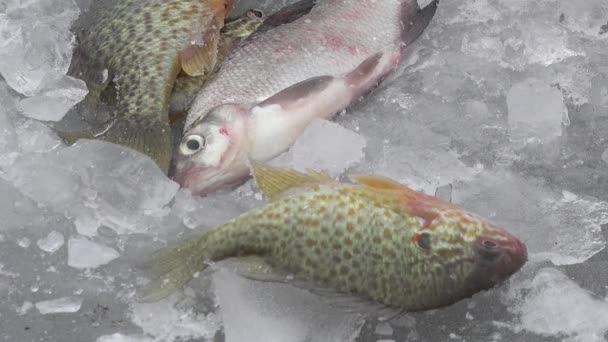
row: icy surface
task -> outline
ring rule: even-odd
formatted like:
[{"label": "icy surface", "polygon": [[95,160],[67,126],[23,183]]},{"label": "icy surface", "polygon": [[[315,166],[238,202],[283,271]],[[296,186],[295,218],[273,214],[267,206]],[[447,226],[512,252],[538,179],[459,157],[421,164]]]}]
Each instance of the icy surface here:
[{"label": "icy surface", "polygon": [[[152,251],[214,226],[263,204],[252,183],[204,198],[195,198],[164,176],[148,157],[121,147],[97,141],[82,141],[67,148],[43,121],[57,120],[86,93],[82,82],[65,76],[75,39],[68,26],[92,0],[32,0],[0,2],[0,150],[0,341],[50,340],[115,342],[188,341],[251,341],[254,335],[265,341],[445,341],[605,341],[608,336],[607,298],[608,174],[608,3],[604,0],[490,0],[442,1],[434,20],[418,42],[409,48],[409,57],[387,83],[336,119],[337,124],[317,120],[283,157],[283,165],[328,171],[333,176],[360,173],[385,175],[424,192],[444,197],[498,223],[526,241],[530,259],[524,269],[502,286],[441,309],[404,315],[390,322],[360,321],[358,315],[336,312],[323,299],[296,288],[250,281],[224,270],[203,273],[182,291],[158,303],[144,304],[134,301],[135,287],[144,280],[138,266]],[[276,9],[292,0],[237,1],[237,13],[247,8]]]},{"label": "icy surface", "polygon": [[82,303],[82,299],[75,297],[64,297],[56,299],[37,302],[35,306],[41,314],[68,313],[74,313],[79,311],[81,307]]},{"label": "icy surface", "polygon": [[274,159],[271,163],[272,165],[288,167],[294,168],[298,170],[314,169],[319,171],[323,171],[333,176],[337,176],[343,173],[346,169],[362,160],[364,156],[363,150],[366,146],[366,139],[354,132],[344,128],[338,124],[325,120],[319,119],[315,119],[305,130],[288,151]]}]

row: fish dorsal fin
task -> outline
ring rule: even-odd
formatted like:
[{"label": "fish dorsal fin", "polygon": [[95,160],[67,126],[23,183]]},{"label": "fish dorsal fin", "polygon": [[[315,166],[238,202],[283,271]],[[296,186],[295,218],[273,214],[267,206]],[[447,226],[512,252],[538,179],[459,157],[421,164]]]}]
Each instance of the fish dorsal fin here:
[{"label": "fish dorsal fin", "polygon": [[392,190],[406,190],[413,191],[413,190],[402,184],[396,181],[386,177],[373,175],[353,175],[348,178],[354,181],[369,187],[377,189]]},{"label": "fish dorsal fin", "polygon": [[212,29],[222,27],[222,21],[220,17],[215,17],[210,29],[203,34],[203,44],[192,44],[183,49],[179,54],[181,67],[186,74],[190,76],[200,76],[205,75],[213,71],[216,65],[218,49],[220,37],[219,29]]},{"label": "fish dorsal fin", "polygon": [[262,192],[268,200],[273,201],[289,190],[310,185],[333,179],[329,176],[319,172],[309,170],[306,174],[292,169],[286,168],[275,167],[255,161],[249,160],[257,186]]}]

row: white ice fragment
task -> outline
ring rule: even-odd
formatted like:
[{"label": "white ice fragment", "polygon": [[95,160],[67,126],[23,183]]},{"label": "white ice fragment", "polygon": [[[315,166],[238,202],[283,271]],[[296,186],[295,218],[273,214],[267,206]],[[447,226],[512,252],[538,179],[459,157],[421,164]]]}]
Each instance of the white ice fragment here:
[{"label": "white ice fragment", "polygon": [[345,342],[352,341],[357,337],[363,322],[362,316],[337,310],[329,305],[326,298],[317,297],[310,293],[294,287],[283,284],[262,282],[247,280],[225,269],[220,269],[214,276],[213,282],[216,290],[224,324],[224,330],[227,342],[247,342],[252,341],[285,342],[307,341],[312,342],[341,341]]},{"label": "white ice fragment", "polygon": [[366,146],[366,139],[360,135],[343,127],[336,123],[330,121],[319,119],[315,119],[305,130],[288,151],[273,160],[271,164],[294,168],[298,170],[313,169],[319,171],[324,171],[333,176],[338,176],[348,168],[361,161],[364,156],[363,150]]},{"label": "white ice fragment", "polygon": [[53,253],[60,249],[64,242],[64,235],[56,231],[51,231],[47,236],[38,240],[37,243],[38,247],[42,250],[49,253]]},{"label": "white ice fragment", "polygon": [[134,303],[132,307],[131,320],[142,329],[145,335],[153,337],[153,341],[171,341],[197,339],[206,340],[212,339],[221,326],[219,319],[212,313],[206,315],[197,313],[191,309],[183,309],[176,303],[180,297],[176,294],[161,301],[153,303]]},{"label": "white ice fragment", "polygon": [[115,334],[101,336],[95,341],[98,342],[154,342],[155,340],[151,338],[146,336],[142,336],[126,335],[119,333],[113,333]]},{"label": "white ice fragment", "polygon": [[81,269],[86,268],[96,268],[110,262],[121,255],[114,249],[91,241],[83,237],[77,237],[68,239],[68,265],[72,267]]},{"label": "white ice fragment", "polygon": [[22,114],[30,118],[45,121],[60,121],[66,113],[75,105],[84,99],[88,92],[87,87],[84,81],[67,76],[63,76],[61,79],[47,87],[38,91],[36,95],[24,99],[19,102],[18,106]]},{"label": "white ice fragment", "polygon": [[394,331],[390,324],[385,322],[384,322],[376,324],[375,333],[378,335],[384,335],[388,336],[393,335]]},{"label": "white ice fragment", "polygon": [[533,278],[518,282],[511,286],[504,298],[505,302],[516,304],[510,306],[510,311],[519,315],[519,328],[539,334],[554,336],[564,341],[599,342],[605,341],[605,335],[608,331],[608,302],[583,289],[575,282],[555,268],[544,268],[537,272]]},{"label": "white ice fragment", "polygon": [[509,114],[509,124],[512,136],[515,140],[524,139],[529,139],[540,140],[540,142],[546,142],[562,134],[562,125],[569,125],[568,112],[564,104],[563,96],[560,90],[539,79],[530,78],[512,86],[507,95],[507,102]]},{"label": "white ice fragment", "polygon": [[61,298],[38,302],[35,305],[41,314],[67,313],[74,313],[79,311],[83,302],[82,298],[76,297],[63,297]]},{"label": "white ice fragment", "polygon": [[25,315],[28,311],[34,307],[34,304],[28,301],[24,301],[21,307],[19,308],[18,308],[17,312],[20,316]]},{"label": "white ice fragment", "polygon": [[30,239],[26,237],[22,237],[17,240],[17,243],[20,247],[25,248],[29,248],[30,244],[31,246],[31,241]]},{"label": "white ice fragment", "polygon": [[601,158],[604,162],[608,164],[608,148],[602,153]]},{"label": "white ice fragment", "polygon": [[59,78],[67,72],[70,62],[73,44],[75,39],[73,34],[69,29],[73,21],[78,17],[80,10],[72,0],[51,0],[47,1],[19,1],[7,3],[0,14],[0,73],[11,87],[22,94],[29,96],[35,95],[38,89],[53,86],[53,76]]}]

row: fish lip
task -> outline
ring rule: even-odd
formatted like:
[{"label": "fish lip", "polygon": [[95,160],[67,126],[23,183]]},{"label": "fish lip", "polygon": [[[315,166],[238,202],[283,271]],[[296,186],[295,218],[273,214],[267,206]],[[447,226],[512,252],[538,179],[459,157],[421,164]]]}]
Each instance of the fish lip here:
[{"label": "fish lip", "polygon": [[227,165],[221,165],[218,167],[210,167],[200,166],[190,161],[186,161],[184,165],[178,165],[173,179],[183,188],[189,189],[192,195],[197,196],[205,196],[215,192],[221,189],[230,189],[242,184],[249,176],[248,168],[245,163],[243,168],[233,164]]}]

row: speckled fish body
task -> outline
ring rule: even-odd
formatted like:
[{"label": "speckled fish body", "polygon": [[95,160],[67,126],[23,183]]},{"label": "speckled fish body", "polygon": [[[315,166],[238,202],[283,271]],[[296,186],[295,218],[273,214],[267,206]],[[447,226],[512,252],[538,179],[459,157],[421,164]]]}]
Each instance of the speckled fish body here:
[{"label": "speckled fish body", "polygon": [[433,16],[437,7],[437,0],[421,11],[415,0],[358,1],[346,0],[319,0],[309,13],[288,24],[255,34],[231,52],[218,74],[198,95],[189,112],[182,141],[174,156],[176,168],[175,180],[196,194],[203,195],[221,188],[239,184],[248,178],[246,163],[248,158],[264,161],[276,156],[287,149],[314,118],[330,118],[371,90],[397,66],[406,49],[422,32]]},{"label": "speckled fish body", "polygon": [[90,90],[88,98],[82,103],[94,110],[108,84],[115,85],[113,117],[97,138],[125,145],[150,156],[167,172],[172,152],[168,113],[169,97],[178,73],[182,70],[191,77],[209,74],[215,67],[220,32],[225,18],[232,8],[232,0],[100,0],[93,2],[90,9],[73,27],[77,37],[77,44],[69,71],[70,75],[85,80]]},{"label": "speckled fish body", "polygon": [[162,255],[151,264],[161,274],[142,298],[146,300],[155,300],[167,295],[186,282],[195,273],[205,268],[205,262],[222,260],[226,258],[253,255],[264,257],[273,268],[301,280],[308,280],[319,286],[410,311],[429,309],[444,306],[501,283],[525,263],[527,257],[526,246],[510,233],[476,215],[443,200],[416,192],[389,179],[375,176],[351,177],[361,184],[339,183],[317,173],[304,174],[291,170],[274,168],[257,164],[254,171],[258,185],[273,202],[244,214]]}]

